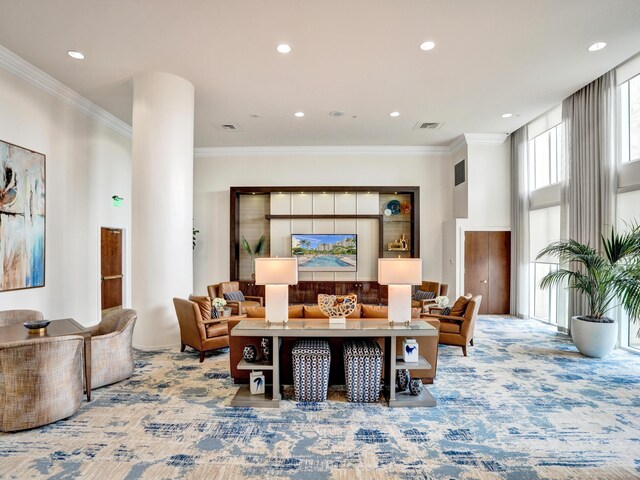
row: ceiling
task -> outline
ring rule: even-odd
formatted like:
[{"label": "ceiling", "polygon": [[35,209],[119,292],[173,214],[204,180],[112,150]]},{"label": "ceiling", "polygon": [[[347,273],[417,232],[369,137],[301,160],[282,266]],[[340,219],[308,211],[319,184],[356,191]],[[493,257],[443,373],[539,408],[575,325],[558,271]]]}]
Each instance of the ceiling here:
[{"label": "ceiling", "polygon": [[[640,50],[640,0],[400,0],[239,0],[233,1],[203,0],[0,0],[0,43],[125,122],[131,123],[132,77],[142,71],[162,71],[180,76],[194,83],[196,94],[195,147],[368,145],[445,146],[462,133],[510,133]],[[418,122],[444,122],[438,131],[413,129]],[[586,47],[597,41],[608,42],[605,49],[591,54]],[[65,52],[76,49],[87,55],[84,61],[72,60]],[[275,50],[279,43],[291,44],[293,51],[285,56]],[[418,46],[427,39],[437,43],[432,51],[421,51]],[[240,131],[226,132],[219,126],[234,123]],[[293,116],[298,110],[306,113],[302,119]],[[343,116],[329,116],[330,111],[344,112]],[[514,115],[506,120],[500,116],[508,111]],[[397,118],[389,117],[392,111],[401,112]]]}]

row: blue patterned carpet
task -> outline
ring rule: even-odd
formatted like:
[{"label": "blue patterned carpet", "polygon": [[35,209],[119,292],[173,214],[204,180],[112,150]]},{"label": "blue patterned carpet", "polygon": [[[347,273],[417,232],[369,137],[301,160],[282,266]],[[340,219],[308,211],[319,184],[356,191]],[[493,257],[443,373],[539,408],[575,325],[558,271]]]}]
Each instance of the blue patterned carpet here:
[{"label": "blue patterned carpet", "polygon": [[137,352],[137,372],[132,380],[94,391],[92,403],[85,403],[74,417],[40,429],[12,434],[0,434],[0,478],[51,478],[166,479],[175,478],[416,479],[539,479],[617,479],[640,478],[640,357],[620,350],[603,361],[580,356],[567,338],[541,323],[501,317],[484,317],[477,323],[476,344],[465,359],[458,348],[441,346],[436,384],[430,387],[439,405],[430,409],[389,409],[381,403],[365,406],[346,403],[338,393],[324,404],[298,404],[287,400],[280,409],[235,409],[228,406],[235,390],[228,376],[228,353],[222,352],[198,364],[196,352]]}]

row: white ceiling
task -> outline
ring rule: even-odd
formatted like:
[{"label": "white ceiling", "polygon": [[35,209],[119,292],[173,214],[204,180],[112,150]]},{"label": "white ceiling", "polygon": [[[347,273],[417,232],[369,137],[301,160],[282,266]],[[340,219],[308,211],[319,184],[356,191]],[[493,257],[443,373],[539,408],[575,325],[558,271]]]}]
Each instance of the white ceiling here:
[{"label": "white ceiling", "polygon": [[[196,147],[333,145],[446,145],[462,133],[509,133],[640,50],[640,1],[636,0],[277,0],[0,0],[0,43],[124,121],[131,124],[132,76],[141,71],[164,71],[191,80],[196,90]],[[414,131],[415,123],[425,121],[446,122],[439,131]],[[218,129],[222,123],[238,124],[243,130],[232,134]],[[589,53],[587,47],[598,40],[609,43],[601,52]],[[72,48],[86,54],[85,61],[72,60],[65,53]],[[278,43],[290,43],[294,51],[287,55],[276,53]],[[418,48],[425,39],[436,42],[436,49],[425,53]],[[333,109],[346,113],[341,117],[328,116]],[[305,118],[294,118],[295,111],[305,111]],[[500,118],[505,111],[515,114],[509,119]],[[400,111],[400,117],[390,118],[389,112]]]}]

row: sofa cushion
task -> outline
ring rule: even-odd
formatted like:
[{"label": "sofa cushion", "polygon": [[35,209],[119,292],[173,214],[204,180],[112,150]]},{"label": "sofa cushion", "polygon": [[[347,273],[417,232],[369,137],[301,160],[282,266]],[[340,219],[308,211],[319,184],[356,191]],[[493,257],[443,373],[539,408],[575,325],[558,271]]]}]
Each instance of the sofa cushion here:
[{"label": "sofa cushion", "polygon": [[435,293],[430,291],[417,290],[414,296],[414,300],[423,300],[434,299],[435,297]]},{"label": "sofa cushion", "polygon": [[244,294],[240,291],[234,291],[232,292],[224,293],[223,296],[225,300],[232,301],[244,302],[245,300]]},{"label": "sofa cushion", "polygon": [[202,296],[190,295],[189,300],[197,304],[201,313],[202,319],[204,321],[210,320],[211,316],[211,299],[207,296]]},{"label": "sofa cushion", "polygon": [[466,296],[466,295],[458,298],[454,304],[451,308],[450,315],[452,316],[456,316],[463,317],[466,310],[467,304],[469,303],[471,296]]},{"label": "sofa cushion", "polygon": [[[248,318],[266,318],[266,307],[256,306],[249,306],[245,308],[245,312]],[[288,318],[302,318],[303,314],[303,309],[302,305],[294,305],[288,307]]]},{"label": "sofa cushion", "polygon": [[[388,307],[386,306],[370,305],[362,304],[362,318],[388,318]],[[420,318],[421,309],[419,308],[411,308],[411,318]]]}]

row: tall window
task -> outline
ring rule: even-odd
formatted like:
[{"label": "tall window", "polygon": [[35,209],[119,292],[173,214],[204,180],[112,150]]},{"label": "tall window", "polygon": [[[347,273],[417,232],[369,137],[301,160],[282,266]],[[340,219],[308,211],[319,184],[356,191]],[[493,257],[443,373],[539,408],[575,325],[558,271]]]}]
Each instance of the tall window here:
[{"label": "tall window", "polygon": [[538,319],[553,324],[557,324],[557,307],[558,289],[554,287],[547,289],[540,289],[540,282],[545,275],[558,269],[558,259],[551,257],[538,259],[537,254],[550,243],[560,239],[560,206],[554,206],[530,211],[529,220],[530,268],[531,277],[530,282],[530,315]]},{"label": "tall window", "polygon": [[558,125],[529,140],[528,147],[530,190],[536,190],[557,183],[561,180],[560,171],[560,166],[562,139],[562,125]]},{"label": "tall window", "polygon": [[[640,222],[640,190],[637,190],[629,192],[623,193],[617,195],[617,227],[619,231],[625,231],[630,223],[636,222]],[[621,319],[621,345],[640,350],[640,321],[634,322],[630,321],[621,308]]]},{"label": "tall window", "polygon": [[620,125],[620,148],[622,163],[631,162],[640,160],[640,75],[639,75],[620,85],[620,116],[621,120]]}]

